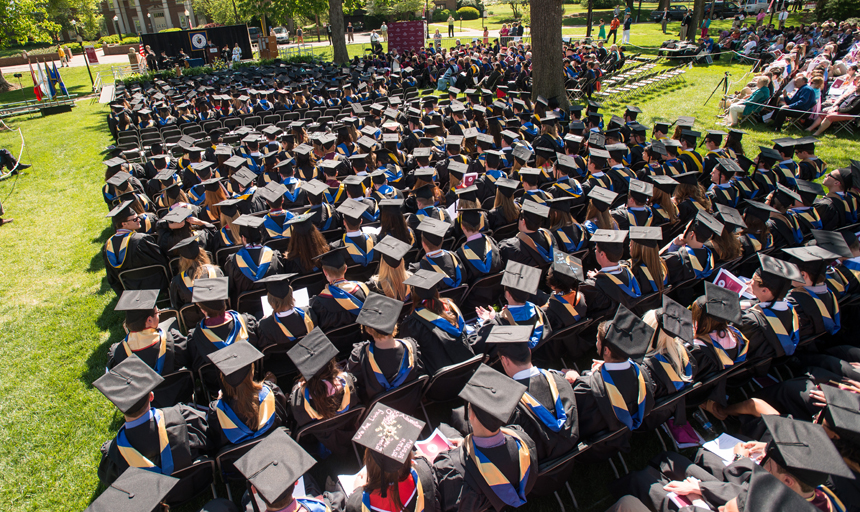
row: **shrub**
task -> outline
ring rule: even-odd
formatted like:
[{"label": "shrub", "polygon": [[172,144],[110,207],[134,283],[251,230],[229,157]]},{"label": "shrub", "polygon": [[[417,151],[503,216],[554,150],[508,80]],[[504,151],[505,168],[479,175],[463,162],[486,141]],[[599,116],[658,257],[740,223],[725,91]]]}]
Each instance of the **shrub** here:
[{"label": "shrub", "polygon": [[464,20],[474,20],[480,18],[480,12],[476,8],[472,7],[461,7],[457,12],[458,18]]},{"label": "shrub", "polygon": [[121,44],[139,44],[141,39],[137,36],[132,36],[134,37],[123,37],[123,39],[118,43]]},{"label": "shrub", "polygon": [[121,38],[117,35],[108,35],[110,36],[105,36],[100,38],[98,41],[101,45],[110,44],[119,44]]},{"label": "shrub", "polygon": [[624,2],[621,0],[594,0],[592,5],[594,10],[599,9],[611,9],[618,5],[624,6]]},{"label": "shrub", "polygon": [[164,29],[159,31],[159,33],[175,32],[182,31],[182,29],[180,28],[167,28],[169,29]]},{"label": "shrub", "polygon": [[447,9],[440,10],[435,10],[432,15],[432,22],[443,22],[447,21],[447,20],[450,15],[450,11]]},{"label": "shrub", "polygon": [[860,4],[855,0],[828,0],[823,9],[816,9],[819,21],[830,19],[839,20],[860,16]]}]

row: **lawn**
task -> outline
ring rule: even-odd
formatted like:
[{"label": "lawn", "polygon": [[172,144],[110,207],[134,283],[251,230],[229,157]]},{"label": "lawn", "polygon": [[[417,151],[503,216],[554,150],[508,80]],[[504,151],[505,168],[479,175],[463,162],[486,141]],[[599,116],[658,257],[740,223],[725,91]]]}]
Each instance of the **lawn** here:
[{"label": "lawn", "polygon": [[[59,68],[58,69],[69,94],[82,96],[92,94],[92,87],[86,65],[77,67]],[[36,99],[33,90],[33,83],[29,72],[22,72],[21,83],[22,89],[4,93],[0,93],[0,104]],[[91,65],[92,76],[94,80],[100,71],[103,77],[107,77],[107,81],[112,81],[111,68],[109,64]],[[14,77],[14,73],[4,72],[4,78],[11,83],[17,85],[19,79]],[[56,88],[59,94],[59,87]]]},{"label": "lawn", "polygon": [[[7,215],[16,221],[0,229],[0,293],[5,298],[0,305],[0,412],[0,501],[14,511],[81,511],[100,491],[96,474],[100,444],[114,435],[121,421],[113,406],[90,383],[103,373],[108,345],[122,338],[121,316],[113,311],[117,299],[105,282],[100,249],[111,232],[100,190],[103,179],[103,150],[111,141],[105,125],[106,107],[84,101],[71,113],[45,118],[16,118],[6,123],[22,128],[27,144],[23,160],[34,166],[18,178],[0,182],[0,196]],[[698,131],[715,127],[717,96],[704,106],[704,102],[726,70],[739,82],[749,67],[717,65],[689,70],[686,83],[631,100],[645,111],[640,120],[649,127],[655,117],[674,120],[679,115],[694,115]],[[608,464],[577,467],[571,482],[582,509],[598,511],[609,507],[607,484],[612,478]],[[817,153],[833,167],[843,167],[860,152],[860,141],[856,136],[849,139],[826,135]],[[636,439],[637,453],[626,458],[631,468],[640,468],[660,449],[652,435]],[[753,155],[758,145],[770,145],[775,133],[748,127],[743,146]],[[17,154],[20,143],[17,132],[0,132],[0,146]],[[552,497],[531,500],[525,511],[549,510],[557,507]],[[624,105],[604,109],[606,114],[621,114]],[[741,83],[733,83],[730,90],[740,89]]]}]

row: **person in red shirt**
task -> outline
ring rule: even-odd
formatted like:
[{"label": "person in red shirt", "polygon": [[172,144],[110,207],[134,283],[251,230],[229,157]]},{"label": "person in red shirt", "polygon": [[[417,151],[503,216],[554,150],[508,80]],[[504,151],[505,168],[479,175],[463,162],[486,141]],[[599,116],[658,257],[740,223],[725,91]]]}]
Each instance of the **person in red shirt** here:
[{"label": "person in red shirt", "polygon": [[613,18],[610,24],[610,30],[607,36],[607,42],[609,36],[613,36],[613,44],[615,44],[617,37],[617,31],[620,25],[620,22],[617,16]]}]

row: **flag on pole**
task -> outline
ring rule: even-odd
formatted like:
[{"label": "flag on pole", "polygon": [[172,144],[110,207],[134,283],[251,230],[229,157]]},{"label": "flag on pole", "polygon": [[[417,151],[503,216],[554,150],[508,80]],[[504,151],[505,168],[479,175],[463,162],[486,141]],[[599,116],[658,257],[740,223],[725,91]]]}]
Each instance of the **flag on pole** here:
[{"label": "flag on pole", "polygon": [[46,81],[48,88],[49,97],[54,100],[56,96],[56,90],[55,90],[53,78],[51,74],[50,69],[48,66],[47,61],[44,61]]},{"label": "flag on pole", "polygon": [[64,95],[69,96],[69,94],[65,86],[59,71],[55,63],[53,63],[53,67],[52,72],[54,75],[55,82],[59,84],[60,89]]},{"label": "flag on pole", "polygon": [[41,91],[34,71],[31,63],[28,58],[28,64],[30,69],[31,77],[33,81],[34,85],[33,92],[37,99],[37,101],[41,101],[42,97]]},{"label": "flag on pole", "polygon": [[41,91],[42,97],[47,99],[51,99],[51,96],[45,75],[37,60],[37,65],[36,70],[38,74],[39,78],[39,87]]}]

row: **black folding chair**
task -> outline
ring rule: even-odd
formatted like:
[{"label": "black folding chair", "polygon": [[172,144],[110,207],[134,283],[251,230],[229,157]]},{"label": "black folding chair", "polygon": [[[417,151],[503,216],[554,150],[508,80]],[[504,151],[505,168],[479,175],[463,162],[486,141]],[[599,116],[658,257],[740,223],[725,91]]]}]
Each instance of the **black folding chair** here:
[{"label": "black folding chair", "polygon": [[351,351],[354,344],[362,341],[361,325],[354,323],[337,328],[325,333],[333,345],[339,350],[339,357],[348,356]]},{"label": "black folding chair", "polygon": [[166,497],[164,501],[169,507],[179,507],[190,502],[205,493],[208,488],[211,492],[213,498],[217,498],[214,482],[215,471],[216,465],[215,461],[204,455],[194,461],[192,465],[172,473],[171,476],[180,480],[171,490]]},{"label": "black folding chair", "polygon": [[[216,456],[216,464],[222,480],[226,484],[228,500],[233,501],[230,485],[231,482],[245,481],[245,477],[235,467],[235,462],[243,456],[265,438],[265,436],[253,439],[237,445],[232,445],[222,448]],[[284,427],[280,427],[285,433],[289,434]]]},{"label": "black folding chair", "polygon": [[[366,409],[363,407],[356,407],[328,419],[315,421],[308,424],[301,428],[295,435],[296,442],[300,443],[303,437],[320,435],[340,430],[354,432],[358,427]],[[359,467],[363,465],[353,442],[353,448]]]}]

